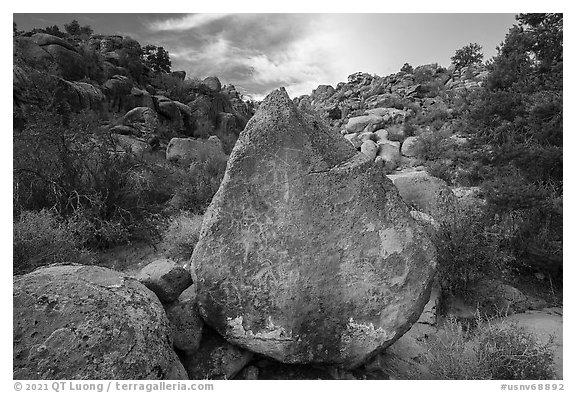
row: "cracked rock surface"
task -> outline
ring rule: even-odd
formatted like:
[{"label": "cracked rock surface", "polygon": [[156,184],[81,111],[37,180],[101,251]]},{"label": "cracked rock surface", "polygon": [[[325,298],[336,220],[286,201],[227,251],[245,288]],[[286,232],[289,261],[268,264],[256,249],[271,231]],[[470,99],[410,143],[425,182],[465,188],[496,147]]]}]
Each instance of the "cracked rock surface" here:
[{"label": "cracked rock surface", "polygon": [[139,282],[104,267],[75,265],[54,265],[38,269],[28,274],[15,277],[13,283],[13,338],[14,346],[13,359],[14,379],[176,379],[186,379],[186,373],[172,348],[169,324],[161,304],[156,296]]},{"label": "cracked rock surface", "polygon": [[420,226],[413,220],[392,183],[368,157],[358,152],[340,135],[327,129],[303,107],[297,108],[284,90],[271,92],[241,135],[231,155],[223,181],[205,216],[199,240],[191,260],[192,275],[198,285],[199,310],[206,322],[232,343],[286,363],[330,363],[353,367],[363,362],[372,354],[392,344],[417,320],[429,296],[431,278],[435,267],[435,250]]}]

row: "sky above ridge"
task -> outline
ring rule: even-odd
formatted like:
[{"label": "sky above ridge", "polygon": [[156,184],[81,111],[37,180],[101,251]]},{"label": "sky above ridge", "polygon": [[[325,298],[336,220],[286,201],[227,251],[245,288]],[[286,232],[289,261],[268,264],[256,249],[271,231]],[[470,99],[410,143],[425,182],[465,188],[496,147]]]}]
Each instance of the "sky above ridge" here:
[{"label": "sky above ridge", "polygon": [[76,18],[81,25],[90,25],[96,33],[129,36],[139,41],[142,46],[149,44],[162,46],[169,52],[173,70],[185,70],[188,76],[202,78],[212,75],[219,77],[223,84],[233,84],[243,94],[259,99],[275,88],[284,86],[292,97],[309,93],[320,84],[336,84],[347,79],[348,75],[360,71],[383,76],[397,72],[407,62],[414,66],[435,63],[447,67],[456,50],[472,42],[482,45],[485,60],[494,56],[498,45],[503,41],[508,30],[515,23],[514,14],[383,14],[224,14],[37,14],[29,13],[12,15],[20,31],[57,24],[63,31],[63,25]]}]

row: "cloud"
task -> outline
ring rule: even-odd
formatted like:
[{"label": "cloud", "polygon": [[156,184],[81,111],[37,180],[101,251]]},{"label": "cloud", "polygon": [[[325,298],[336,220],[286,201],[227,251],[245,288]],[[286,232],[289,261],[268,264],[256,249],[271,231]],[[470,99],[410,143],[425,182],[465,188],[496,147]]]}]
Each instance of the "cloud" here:
[{"label": "cloud", "polygon": [[[313,14],[233,14],[218,18],[210,14],[210,18],[199,19],[193,15],[171,20],[171,26],[181,25],[187,20],[188,30],[157,31],[157,37],[169,51],[174,69],[185,69],[189,75],[202,78],[211,75],[218,76],[223,83],[230,83],[243,88],[247,94],[258,98],[277,87],[284,86],[292,96],[310,93],[319,83],[329,83],[341,77],[341,63],[336,56],[340,53],[342,37],[340,30],[326,23],[326,19],[323,15]],[[192,16],[194,21],[190,22]]]},{"label": "cloud", "polygon": [[198,28],[216,21],[223,19],[231,14],[225,13],[213,13],[211,14],[191,14],[177,18],[172,18],[160,21],[154,22],[149,26],[152,31],[183,31]]}]

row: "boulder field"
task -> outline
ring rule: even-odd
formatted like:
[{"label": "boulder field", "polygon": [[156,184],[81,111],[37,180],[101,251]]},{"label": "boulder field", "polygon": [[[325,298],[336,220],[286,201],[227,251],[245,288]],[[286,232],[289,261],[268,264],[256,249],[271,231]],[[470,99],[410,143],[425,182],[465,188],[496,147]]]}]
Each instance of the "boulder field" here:
[{"label": "boulder field", "polygon": [[435,268],[435,250],[427,236],[411,217],[409,211],[392,183],[370,157],[360,153],[341,135],[324,127],[304,106],[296,107],[283,88],[270,93],[242,133],[231,154],[223,181],[205,216],[199,240],[191,259],[191,274],[197,285],[199,310],[205,321],[228,341],[239,346],[286,363],[326,363],[354,367],[363,362],[374,353],[387,347],[404,334],[419,317],[429,297],[431,281]]}]

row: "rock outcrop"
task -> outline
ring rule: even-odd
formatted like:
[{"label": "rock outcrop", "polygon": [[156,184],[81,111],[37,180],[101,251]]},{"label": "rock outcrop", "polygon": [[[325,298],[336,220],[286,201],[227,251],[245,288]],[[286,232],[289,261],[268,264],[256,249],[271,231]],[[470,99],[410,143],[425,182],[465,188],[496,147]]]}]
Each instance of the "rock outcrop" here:
[{"label": "rock outcrop", "polygon": [[183,379],[187,376],[172,347],[169,322],[160,303],[154,294],[137,281],[123,276],[109,269],[93,266],[70,265],[40,268],[29,274],[15,277],[13,283],[13,334],[14,350],[13,355],[14,379]]},{"label": "rock outcrop", "polygon": [[309,113],[296,107],[284,90],[280,89],[273,92],[265,99],[241,135],[231,155],[223,181],[205,216],[199,240],[191,259],[192,276],[198,287],[198,300],[200,312],[206,322],[232,343],[286,363],[335,363],[353,368],[395,341],[417,320],[428,299],[431,280],[435,267],[435,250],[421,228],[413,220],[395,188],[369,158],[358,152],[340,135],[327,129]]}]

